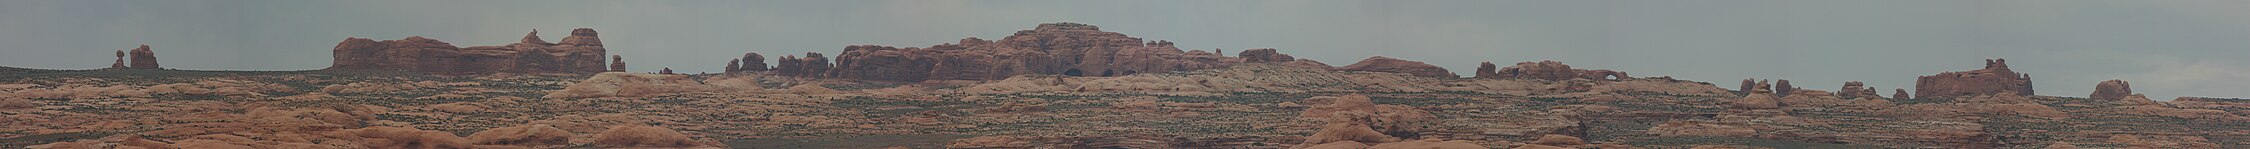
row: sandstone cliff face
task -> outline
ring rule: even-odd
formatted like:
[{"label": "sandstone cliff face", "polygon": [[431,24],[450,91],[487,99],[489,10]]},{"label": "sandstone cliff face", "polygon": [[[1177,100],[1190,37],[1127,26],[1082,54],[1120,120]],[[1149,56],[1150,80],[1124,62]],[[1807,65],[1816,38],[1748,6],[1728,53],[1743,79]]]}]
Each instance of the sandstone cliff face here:
[{"label": "sandstone cliff face", "polygon": [[745,53],[743,57],[739,59],[741,64],[737,71],[743,72],[762,71],[766,71],[771,68],[765,63],[765,59],[762,55],[752,52],[754,53]]},{"label": "sandstone cliff face", "polygon": [[2120,80],[2109,80],[2098,83],[2094,92],[2088,97],[2092,99],[2112,99],[2110,100],[2122,99],[2129,95],[2134,94],[2127,83],[2127,82]]},{"label": "sandstone cliff face", "polygon": [[1574,69],[1560,62],[1551,61],[1527,62],[1520,62],[1515,65],[1500,69],[1491,73],[1496,75],[1492,78],[1513,78],[1532,79],[1555,80],[1583,79],[1596,80],[1620,80],[1630,78],[1625,72],[1608,70],[1596,70]]},{"label": "sandstone cliff face", "polygon": [[[1047,74],[1077,76],[1118,76],[1150,72],[1163,72],[1217,68],[1231,65],[1220,61],[1222,57],[1213,53],[1183,51],[1168,41],[1148,41],[1114,32],[1102,31],[1091,25],[1065,22],[1042,24],[1035,29],[1019,31],[1008,37],[995,41],[973,38],[962,39],[959,43],[942,44],[924,48],[869,45],[848,46],[836,59],[832,70],[817,67],[827,67],[826,63],[816,56],[808,56],[803,60],[787,57],[781,59],[776,69],[783,75],[847,78],[893,81],[953,80],[995,80],[1023,74]],[[1260,55],[1273,58],[1286,57],[1281,55]]]},{"label": "sandstone cliff face", "polygon": [[130,53],[131,61],[128,68],[141,69],[161,69],[161,68],[149,46],[144,44],[139,46],[138,48],[132,49]]},{"label": "sandstone cliff face", "polygon": [[416,36],[403,39],[378,41],[362,38],[348,38],[338,44],[333,50],[334,62],[329,69],[364,69],[413,71],[444,74],[474,74],[503,72],[520,73],[593,73],[606,71],[602,57],[606,52],[593,29],[581,28],[575,30],[560,43],[548,43],[538,38],[535,30],[518,42],[502,46],[484,46],[458,47],[439,40]]},{"label": "sandstone cliff face", "polygon": [[1381,56],[1374,56],[1350,65],[1339,68],[1341,70],[1361,71],[1390,72],[1411,74],[1417,76],[1433,77],[1452,78],[1458,78],[1458,76],[1441,67],[1436,66],[1421,62],[1415,61],[1404,60]]},{"label": "sandstone cliff face", "polygon": [[1956,72],[1946,72],[1930,76],[1923,76],[1919,77],[1916,85],[1917,89],[1915,93],[1919,98],[1944,98],[1963,97],[1973,95],[1983,95],[2010,92],[2015,95],[2027,96],[2033,93],[2031,78],[2026,74],[2016,73],[2009,69],[2004,59],[1988,59],[1984,69]]},{"label": "sandstone cliff face", "polygon": [[1474,72],[1474,78],[1498,78],[1501,76],[1497,72],[1498,70],[1496,65],[1488,61],[1484,62],[1481,62]]}]

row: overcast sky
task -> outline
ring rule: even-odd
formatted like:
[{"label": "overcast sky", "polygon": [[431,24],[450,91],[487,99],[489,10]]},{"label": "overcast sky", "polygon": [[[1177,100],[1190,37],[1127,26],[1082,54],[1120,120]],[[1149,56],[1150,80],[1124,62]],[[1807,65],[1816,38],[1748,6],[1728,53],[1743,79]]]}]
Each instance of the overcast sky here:
[{"label": "overcast sky", "polygon": [[773,56],[808,52],[837,53],[844,45],[863,44],[921,47],[972,37],[995,39],[1048,22],[1080,22],[1146,39],[1174,41],[1181,48],[1238,50],[1266,47],[1339,66],[1377,55],[1429,62],[1466,76],[1482,60],[1505,65],[1523,61],[1558,60],[1579,68],[1625,70],[1639,77],[1670,76],[1731,87],[1744,78],[1789,79],[1799,87],[1834,91],[1845,81],[1859,80],[1884,91],[1911,87],[1917,76],[1982,68],[1984,58],[2008,58],[2016,71],[2032,74],[2038,94],[2083,97],[2102,79],[2130,80],[2135,90],[2162,101],[2181,96],[2250,97],[2250,5],[2250,1],[2228,0],[2113,1],[2109,0],[1896,0],[1522,1],[1330,1],[1308,0],[1262,1],[678,1],[583,1],[435,0],[431,1],[35,0],[0,0],[0,66],[56,69],[106,68],[114,51],[149,43],[168,68],[208,70],[309,70],[330,66],[332,47],[347,36],[387,40],[419,35],[464,46],[508,44],[534,29],[544,30],[543,38],[556,42],[572,28],[589,27],[599,30],[610,53],[624,56],[635,72],[669,67],[684,72],[716,72],[728,60],[748,51]]}]

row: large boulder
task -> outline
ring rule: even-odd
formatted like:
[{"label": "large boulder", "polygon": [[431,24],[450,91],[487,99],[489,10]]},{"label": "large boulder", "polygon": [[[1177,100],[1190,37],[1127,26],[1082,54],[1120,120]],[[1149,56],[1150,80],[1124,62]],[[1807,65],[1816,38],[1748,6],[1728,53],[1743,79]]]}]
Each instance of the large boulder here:
[{"label": "large boulder", "polygon": [[1950,98],[2003,93],[2011,93],[2015,95],[2024,96],[2032,95],[2033,91],[2031,79],[2025,74],[2018,73],[2009,69],[2004,59],[1987,59],[1984,69],[1956,72],[1946,72],[1929,76],[1920,76],[1917,81],[1915,95],[1920,98]]},{"label": "large boulder", "polygon": [[148,45],[143,44],[136,48],[130,50],[131,61],[127,68],[140,69],[162,69],[159,64],[153,52]]},{"label": "large boulder", "polygon": [[601,73],[582,81],[543,96],[545,98],[581,98],[604,97],[634,97],[674,93],[701,92],[716,90],[717,87],[701,83],[685,75],[656,74],[613,72]]},{"label": "large boulder", "polygon": [[1800,88],[1794,87],[1796,86],[1791,85],[1790,81],[1785,79],[1781,79],[1774,82],[1774,87],[1773,89],[1776,97],[1786,97],[1796,92]]},{"label": "large boulder", "polygon": [[2088,97],[2094,99],[2108,99],[2113,100],[2122,99],[2129,95],[2133,94],[2127,82],[2120,80],[2116,80],[2109,80],[2098,83],[2093,93]]},{"label": "large boulder", "polygon": [[1375,56],[1363,60],[1356,63],[1338,68],[1342,70],[1361,71],[1390,72],[1410,74],[1417,76],[1432,77],[1457,78],[1458,76],[1441,67],[1436,66],[1421,62],[1405,60],[1381,56]]},{"label": "large boulder", "polygon": [[538,38],[536,29],[517,42],[501,46],[482,46],[460,47],[439,40],[416,36],[403,39],[378,41],[364,38],[348,38],[336,45],[333,50],[334,62],[328,69],[361,69],[413,71],[446,74],[476,74],[505,72],[520,73],[593,73],[607,71],[601,58],[607,54],[592,29],[578,28],[561,43],[548,43]]}]

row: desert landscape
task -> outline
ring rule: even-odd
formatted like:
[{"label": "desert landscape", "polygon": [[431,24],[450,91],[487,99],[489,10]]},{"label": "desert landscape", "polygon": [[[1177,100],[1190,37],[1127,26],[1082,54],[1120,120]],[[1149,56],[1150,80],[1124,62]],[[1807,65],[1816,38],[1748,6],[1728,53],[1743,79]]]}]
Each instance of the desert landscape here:
[{"label": "desert landscape", "polygon": [[[1181,49],[1171,41],[1142,39],[1080,23],[1042,23],[995,40],[974,38],[921,47],[852,44],[834,55],[744,52],[721,65],[631,67],[664,68],[658,72],[626,72],[628,50],[607,50],[594,28],[575,28],[559,42],[545,42],[534,29],[515,44],[463,47],[419,35],[395,40],[346,38],[333,48],[334,61],[327,69],[295,71],[217,71],[170,69],[157,64],[163,45],[143,45],[117,53],[111,68],[73,70],[0,67],[0,148],[116,148],[1075,148],[1520,148],[2250,148],[2250,98],[2180,97],[2160,101],[2134,91],[2127,80],[2047,83],[2095,86],[2094,93],[2062,95],[2033,95],[2034,76],[2011,69],[2005,59],[1984,59],[1984,67],[1918,76],[1913,86],[1870,86],[1855,80],[1796,80],[1846,82],[1842,87],[1792,86],[1790,80],[1751,78],[1732,84],[1677,79],[1661,74],[1628,75],[1627,70],[1579,68],[1557,61],[1485,62],[1461,76],[1441,65],[1378,55],[1340,66],[1291,56],[1288,49]],[[675,73],[670,68],[723,67],[722,73]],[[1969,64],[1975,59],[1947,59]]]}]

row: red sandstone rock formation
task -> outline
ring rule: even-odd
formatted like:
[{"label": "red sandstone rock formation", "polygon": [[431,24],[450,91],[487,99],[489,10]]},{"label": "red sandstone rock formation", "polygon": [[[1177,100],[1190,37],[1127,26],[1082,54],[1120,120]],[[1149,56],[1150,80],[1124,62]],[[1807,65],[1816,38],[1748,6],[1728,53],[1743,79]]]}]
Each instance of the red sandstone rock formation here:
[{"label": "red sandstone rock formation", "polygon": [[[825,60],[796,60],[790,57],[782,58],[775,69],[782,74],[797,76],[815,76],[895,81],[952,80],[991,80],[1026,74],[1052,74],[1076,76],[1118,76],[1149,72],[1165,72],[1216,68],[1231,65],[1220,61],[1222,57],[1211,53],[1182,51],[1168,41],[1148,41],[1114,32],[1101,31],[1095,26],[1076,23],[1048,23],[1031,30],[1019,31],[1012,35],[996,41],[973,38],[962,39],[957,43],[942,44],[924,48],[869,45],[848,46],[836,59],[832,70],[826,69]],[[1268,50],[1260,50],[1274,55],[1259,55],[1265,58],[1288,58]],[[1290,59],[1270,59],[1274,62],[1284,62]],[[805,59],[824,59],[808,55]],[[823,67],[817,70],[805,69],[814,67]],[[821,64],[806,64],[817,61]]]},{"label": "red sandstone rock formation", "polygon": [[1402,73],[1411,74],[1417,76],[1454,78],[1458,78],[1458,76],[1441,67],[1436,66],[1421,62],[1415,61],[1404,60],[1381,56],[1375,56],[1363,60],[1356,63],[1339,68],[1340,70],[1363,71],[1388,72]]},{"label": "red sandstone rock formation", "polygon": [[141,69],[161,69],[154,55],[153,51],[151,51],[149,46],[144,44],[139,46],[139,47],[131,50],[130,54],[131,58],[131,62],[128,68]]},{"label": "red sandstone rock formation", "polygon": [[358,69],[399,70],[449,74],[474,74],[503,72],[526,73],[591,73],[605,71],[600,56],[607,54],[593,29],[580,28],[575,30],[560,43],[548,43],[538,38],[536,29],[518,42],[502,46],[484,46],[458,47],[442,41],[416,36],[403,39],[378,41],[362,38],[347,38],[334,48],[334,64],[328,69]]},{"label": "red sandstone rock formation", "polygon": [[1258,49],[1251,49],[1240,52],[1238,57],[1244,58],[1246,62],[1287,62],[1296,59],[1292,56],[1285,54],[1278,53],[1277,50],[1269,48],[1260,48]]},{"label": "red sandstone rock formation", "polygon": [[1913,99],[1913,97],[1904,90],[1901,88],[1896,88],[1892,97],[1894,99]]},{"label": "red sandstone rock formation", "polygon": [[733,73],[742,72],[742,70],[740,66],[741,64],[741,59],[733,59],[728,62],[727,62],[725,67],[724,68],[724,72],[727,73]]},{"label": "red sandstone rock formation", "polygon": [[1777,97],[1786,97],[1800,88],[1797,88],[1790,84],[1788,80],[1784,79],[1779,79],[1775,84],[1774,90]]},{"label": "red sandstone rock formation", "polygon": [[1741,82],[1740,85],[1738,92],[1744,94],[1750,93],[1754,88],[1753,88],[1756,82],[1753,78],[1747,78]]},{"label": "red sandstone rock formation", "polygon": [[125,56],[127,56],[126,52],[122,50],[118,50],[120,51],[116,51],[116,57],[117,57],[113,63],[110,67],[110,69],[123,69],[127,68],[127,66],[125,62]]},{"label": "red sandstone rock formation", "polygon": [[2092,99],[2111,99],[2109,100],[2123,99],[2129,95],[2133,94],[2127,82],[2120,80],[2116,80],[2109,80],[2098,83],[2093,93],[2088,97]]},{"label": "red sandstone rock formation", "polygon": [[740,71],[746,72],[755,71],[766,71],[770,69],[767,65],[763,56],[756,53],[745,53],[741,60],[741,64]]},{"label": "red sandstone rock formation", "polygon": [[658,74],[675,74],[672,70],[667,67],[665,67],[658,71]]},{"label": "red sandstone rock formation", "polygon": [[807,53],[805,57],[799,58],[792,55],[783,57],[777,61],[781,62],[775,67],[775,71],[781,75],[790,76],[817,77],[823,77],[832,66],[827,59],[820,53]]},{"label": "red sandstone rock formation", "polygon": [[607,72],[623,72],[627,70],[626,67],[626,63],[622,61],[622,60],[621,56],[616,55],[612,55],[612,63],[610,64]]},{"label": "red sandstone rock formation", "polygon": [[1596,70],[1574,69],[1567,65],[1555,61],[1551,61],[1528,62],[1521,62],[1514,65],[1492,72],[1500,78],[1522,78],[1552,80],[1561,80],[1576,79],[1580,78],[1592,80],[1618,80],[1630,78],[1625,72],[1608,70]]},{"label": "red sandstone rock formation", "polygon": [[1498,78],[1501,76],[1497,72],[1497,66],[1489,61],[1485,61],[1480,63],[1476,70],[1474,78]]},{"label": "red sandstone rock formation", "polygon": [[1848,81],[1837,93],[1838,96],[1844,99],[1854,99],[1862,97],[1875,98],[1882,98],[1878,91],[1871,87],[1865,87],[1864,83],[1857,81]]},{"label": "red sandstone rock formation", "polygon": [[2004,59],[1988,59],[1984,69],[1956,72],[1946,72],[1930,76],[1922,76],[1918,78],[1916,94],[1921,98],[1944,98],[1961,97],[2009,92],[2022,96],[2027,96],[2033,94],[2032,83],[2028,75],[2014,72],[2007,67]]}]

